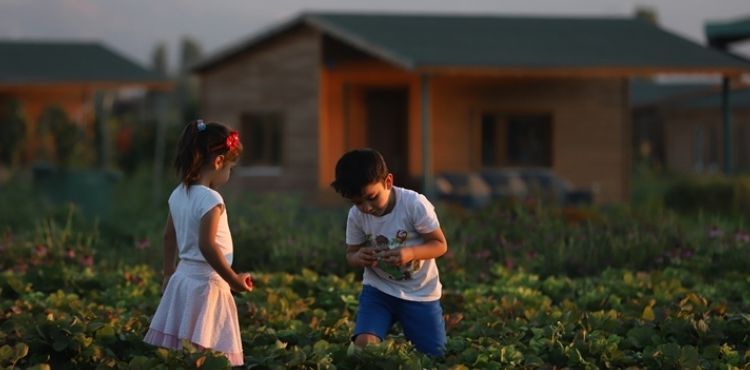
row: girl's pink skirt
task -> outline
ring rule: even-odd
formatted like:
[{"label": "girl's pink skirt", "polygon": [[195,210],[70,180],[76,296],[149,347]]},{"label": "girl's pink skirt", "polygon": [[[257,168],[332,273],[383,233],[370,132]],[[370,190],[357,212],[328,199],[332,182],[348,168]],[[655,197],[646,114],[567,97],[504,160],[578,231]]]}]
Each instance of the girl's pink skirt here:
[{"label": "girl's pink skirt", "polygon": [[181,260],[178,265],[176,271],[170,279],[145,337],[145,342],[158,346],[174,349],[181,349],[181,340],[186,339],[196,345],[225,353],[232,366],[241,366],[244,362],[236,305],[228,284],[205,262]]}]

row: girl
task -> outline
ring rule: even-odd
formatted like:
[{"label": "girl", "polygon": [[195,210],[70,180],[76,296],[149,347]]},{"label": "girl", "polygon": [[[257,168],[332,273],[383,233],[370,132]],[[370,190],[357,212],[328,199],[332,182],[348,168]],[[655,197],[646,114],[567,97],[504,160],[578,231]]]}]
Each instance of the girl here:
[{"label": "girl", "polygon": [[[237,274],[232,270],[233,246],[223,199],[215,189],[228,181],[231,170],[243,150],[236,131],[231,131],[220,123],[208,123],[198,120],[188,124],[184,129],[179,140],[177,154],[174,164],[181,178],[181,182],[169,196],[169,211],[164,233],[164,278],[163,295],[144,340],[150,344],[175,349],[180,348],[182,339],[188,340],[198,347],[219,351],[225,354],[232,366],[241,366],[244,361],[236,305],[230,289],[240,292],[252,291],[252,281],[249,273]],[[179,264],[175,265],[175,255],[179,253]]]}]

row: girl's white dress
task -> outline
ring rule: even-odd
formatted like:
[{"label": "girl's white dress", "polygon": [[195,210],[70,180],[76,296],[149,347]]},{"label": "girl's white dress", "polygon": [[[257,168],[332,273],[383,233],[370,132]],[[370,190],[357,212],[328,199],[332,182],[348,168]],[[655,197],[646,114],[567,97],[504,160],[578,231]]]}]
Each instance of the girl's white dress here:
[{"label": "girl's white dress", "polygon": [[[217,192],[205,186],[193,185],[189,189],[180,184],[172,193],[169,200],[170,211],[177,235],[180,262],[168,283],[144,340],[150,344],[173,349],[181,348],[183,340],[188,340],[197,346],[223,352],[233,366],[241,366],[244,361],[236,304],[228,284],[222,279],[204,259],[198,247],[198,232],[201,218],[209,210],[219,204],[223,204],[223,200]],[[230,265],[232,261],[232,242],[228,227],[225,209],[220,220],[216,240]]]}]

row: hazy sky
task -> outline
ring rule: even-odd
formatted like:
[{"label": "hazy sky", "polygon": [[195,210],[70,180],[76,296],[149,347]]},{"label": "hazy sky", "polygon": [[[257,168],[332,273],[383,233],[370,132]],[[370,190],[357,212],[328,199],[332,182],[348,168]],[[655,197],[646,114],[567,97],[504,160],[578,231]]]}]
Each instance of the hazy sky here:
[{"label": "hazy sky", "polygon": [[[214,52],[277,22],[287,19],[305,10],[354,10],[469,13],[474,14],[596,16],[630,16],[639,5],[655,8],[660,23],[665,29],[704,44],[703,26],[706,21],[723,21],[750,17],[750,0],[471,0],[380,0],[374,1],[346,0],[322,0],[312,1],[284,0],[262,1],[238,0],[0,0],[0,39],[99,40],[141,64],[149,65],[154,45],[160,41],[166,42],[170,52],[170,64],[175,65],[179,41],[183,35],[188,35],[199,41],[207,54]],[[750,57],[750,42],[745,42],[734,49]]]}]

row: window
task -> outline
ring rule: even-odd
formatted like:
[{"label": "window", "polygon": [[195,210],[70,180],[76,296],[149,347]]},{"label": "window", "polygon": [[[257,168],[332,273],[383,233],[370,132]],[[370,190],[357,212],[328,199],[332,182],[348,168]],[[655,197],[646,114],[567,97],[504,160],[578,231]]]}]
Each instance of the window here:
[{"label": "window", "polygon": [[257,167],[277,167],[281,166],[282,140],[282,120],[280,114],[272,113],[247,113],[242,115],[241,120],[241,135],[244,146],[242,157],[240,161],[240,166]]},{"label": "window", "polygon": [[548,167],[552,165],[552,124],[550,115],[505,115],[483,114],[481,121],[481,154],[482,166],[486,167],[509,166],[531,166]]}]

